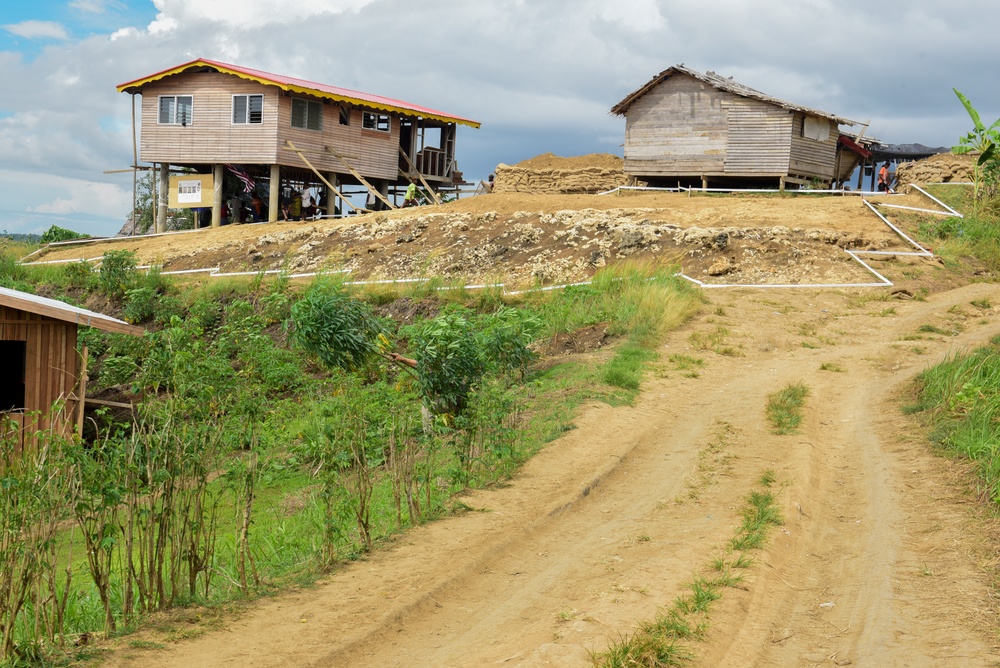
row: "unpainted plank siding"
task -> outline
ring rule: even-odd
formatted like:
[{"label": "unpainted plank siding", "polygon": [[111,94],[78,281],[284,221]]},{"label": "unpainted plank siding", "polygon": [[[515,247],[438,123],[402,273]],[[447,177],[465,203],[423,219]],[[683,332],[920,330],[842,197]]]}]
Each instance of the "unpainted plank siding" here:
[{"label": "unpainted plank siding", "polygon": [[[307,167],[298,154],[287,147],[286,142],[290,140],[320,172],[349,172],[327,147],[346,158],[353,168],[366,177],[396,180],[398,173],[399,116],[390,114],[391,132],[382,132],[362,129],[362,109],[351,109],[349,125],[340,124],[340,105],[306,95],[286,94],[278,88],[243,79],[230,74],[187,72],[145,85],[142,94],[141,155],[142,161],[175,164],[204,164],[229,163],[256,165],[276,164],[299,168]],[[158,124],[159,97],[164,95],[192,95],[192,122],[188,127]],[[263,94],[263,122],[259,124],[232,124],[232,98],[234,94]],[[320,131],[291,127],[291,97],[320,101],[323,112]]]},{"label": "unpainted plank siding", "polygon": [[65,422],[51,426],[68,434],[72,428],[72,415],[77,404],[75,397],[80,371],[79,356],[76,349],[77,339],[77,328],[75,324],[49,318],[17,309],[0,306],[0,340],[25,341],[25,413],[37,411],[43,415],[40,428],[45,429],[50,426],[47,414],[53,403],[60,399],[68,400],[73,396],[73,401],[66,401]]},{"label": "unpainted plank siding", "polygon": [[[190,72],[170,77],[144,86],[142,96],[142,107],[140,153],[142,161],[176,164],[206,164],[223,163],[252,164],[274,164],[279,122],[279,89],[227,74]],[[189,126],[158,124],[159,97],[164,95],[192,95],[192,118]],[[259,124],[232,124],[232,97],[236,94],[263,94],[263,122]],[[287,106],[288,98],[280,98]]]},{"label": "unpainted plank siding", "polygon": [[839,135],[839,127],[831,123],[829,137],[826,141],[820,141],[803,136],[803,130],[805,114],[795,112],[791,136],[791,158],[789,166],[789,175],[806,178],[819,178],[825,180],[831,180],[834,174],[837,142]]},{"label": "unpainted plank siding", "polygon": [[389,114],[390,132],[362,129],[363,109],[350,109],[350,125],[340,125],[340,107],[335,104],[323,104],[322,131],[307,130],[291,127],[291,98],[282,97],[279,109],[279,127],[278,164],[306,168],[305,164],[297,154],[286,146],[286,141],[291,141],[320,172],[350,173],[327,147],[348,161],[353,168],[367,178],[381,178],[395,180],[398,175],[400,125],[398,116]]},{"label": "unpainted plank siding", "polygon": [[674,75],[654,87],[631,106],[626,115],[626,128],[624,152],[624,169],[627,174],[641,176],[695,175],[705,173],[717,173],[723,170],[728,128],[727,113],[725,103],[735,97],[687,75]]},{"label": "unpainted plank siding", "polygon": [[782,174],[788,171],[792,128],[792,115],[788,110],[760,101],[737,97],[725,105],[728,113],[728,138],[725,155],[725,173],[743,176]]}]

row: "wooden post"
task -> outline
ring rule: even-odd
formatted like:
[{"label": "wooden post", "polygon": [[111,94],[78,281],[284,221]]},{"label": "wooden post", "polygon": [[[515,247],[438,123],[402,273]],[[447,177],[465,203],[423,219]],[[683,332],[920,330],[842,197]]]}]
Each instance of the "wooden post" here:
[{"label": "wooden post", "polygon": [[157,208],[156,221],[154,229],[156,233],[163,233],[167,231],[166,224],[168,198],[169,180],[169,165],[160,162],[159,169],[159,181],[158,204]]},{"label": "wooden post", "polygon": [[213,198],[212,217],[211,224],[213,228],[220,227],[222,222],[223,190],[223,164],[215,164],[213,167]]},{"label": "wooden post", "polygon": [[302,152],[297,149],[291,141],[286,141],[287,145],[295,152],[296,152],[303,161],[332,192],[343,199],[345,203],[352,208],[352,210],[358,211],[358,208],[356,207],[340,193],[340,191],[325,178],[312,164],[305,156]]},{"label": "wooden post", "polygon": [[326,150],[335,156],[355,178],[387,206],[391,209],[398,208],[387,198],[387,182],[384,193],[382,188],[375,188],[358,172],[348,163],[346,159],[335,152],[327,145]]},{"label": "wooden post", "polygon": [[404,150],[402,146],[399,147],[399,152],[410,169],[410,173],[406,173],[406,176],[412,181],[414,174],[429,192],[437,205],[442,203],[437,193],[426,181]]},{"label": "wooden post", "polygon": [[88,369],[88,365],[89,351],[87,345],[83,343],[81,354],[82,357],[81,368],[78,390],[78,399],[76,429],[77,436],[82,438],[84,421],[84,414],[88,377],[87,373]]},{"label": "wooden post", "polygon": [[278,222],[279,211],[280,189],[280,166],[276,164],[270,166],[269,200],[268,203],[268,222],[273,223]]},{"label": "wooden post", "polygon": [[[338,191],[332,189],[327,195],[327,208],[326,215],[330,217],[335,216],[338,209],[337,202],[339,198]],[[336,172],[327,172],[327,178],[329,183],[338,188],[340,186]]]}]

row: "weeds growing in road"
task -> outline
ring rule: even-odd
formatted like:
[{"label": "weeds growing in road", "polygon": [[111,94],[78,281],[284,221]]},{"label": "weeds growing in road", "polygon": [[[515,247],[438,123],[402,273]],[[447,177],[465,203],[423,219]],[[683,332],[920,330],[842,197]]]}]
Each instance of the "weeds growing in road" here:
[{"label": "weeds growing in road", "polygon": [[687,665],[694,657],[694,651],[684,642],[704,639],[710,623],[710,614],[713,604],[722,598],[725,588],[742,587],[744,576],[743,571],[752,565],[753,560],[748,552],[762,548],[769,529],[781,524],[782,520],[773,494],[767,489],[776,479],[774,472],[768,469],[760,478],[761,490],[751,490],[742,510],[743,522],[721,556],[711,561],[705,575],[696,575],[686,588],[687,592],[679,596],[653,621],[642,623],[634,633],[622,637],[603,652],[591,655],[594,665],[603,668],[647,667],[654,668]]},{"label": "weeds growing in road", "polygon": [[796,432],[801,421],[804,402],[809,390],[803,383],[790,384],[781,390],[769,395],[766,410],[767,416],[772,425],[774,434],[788,434]]}]

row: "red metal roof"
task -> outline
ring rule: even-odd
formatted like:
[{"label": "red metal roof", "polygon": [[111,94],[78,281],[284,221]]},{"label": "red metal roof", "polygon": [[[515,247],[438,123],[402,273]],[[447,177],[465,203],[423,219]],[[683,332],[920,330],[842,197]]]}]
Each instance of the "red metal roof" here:
[{"label": "red metal roof", "polygon": [[477,121],[457,116],[433,109],[386,97],[332,86],[207,59],[201,58],[131,81],[120,84],[116,87],[119,92],[139,93],[144,85],[197,67],[209,67],[221,72],[233,75],[267,85],[273,85],[287,91],[308,94],[337,101],[342,101],[375,109],[407,115],[413,115],[444,122],[460,124],[478,128],[481,124]]}]

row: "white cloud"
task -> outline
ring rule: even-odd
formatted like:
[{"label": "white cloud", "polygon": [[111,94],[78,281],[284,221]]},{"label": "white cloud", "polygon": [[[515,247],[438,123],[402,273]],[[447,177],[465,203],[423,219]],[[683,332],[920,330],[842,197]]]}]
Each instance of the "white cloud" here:
[{"label": "white cloud", "polygon": [[610,23],[617,23],[630,30],[642,33],[652,32],[663,29],[667,24],[660,11],[657,0],[619,0],[614,3],[601,3],[599,10],[599,16],[604,20]]},{"label": "white cloud", "polygon": [[115,0],[73,0],[67,5],[71,8],[84,12],[95,14],[105,14],[111,9],[121,9],[125,7],[122,2]]},{"label": "white cloud", "polygon": [[1,26],[7,31],[17,36],[29,39],[52,39],[65,40],[69,38],[68,34],[63,26],[57,22],[47,21],[29,20],[14,24],[6,24]]},{"label": "white cloud", "polygon": [[214,21],[246,29],[253,29],[266,24],[289,24],[326,15],[334,15],[351,11],[357,11],[377,0],[303,0],[277,5],[271,0],[215,0],[208,2],[201,0],[154,0],[154,4],[160,13],[155,22],[158,31],[190,21]]}]

